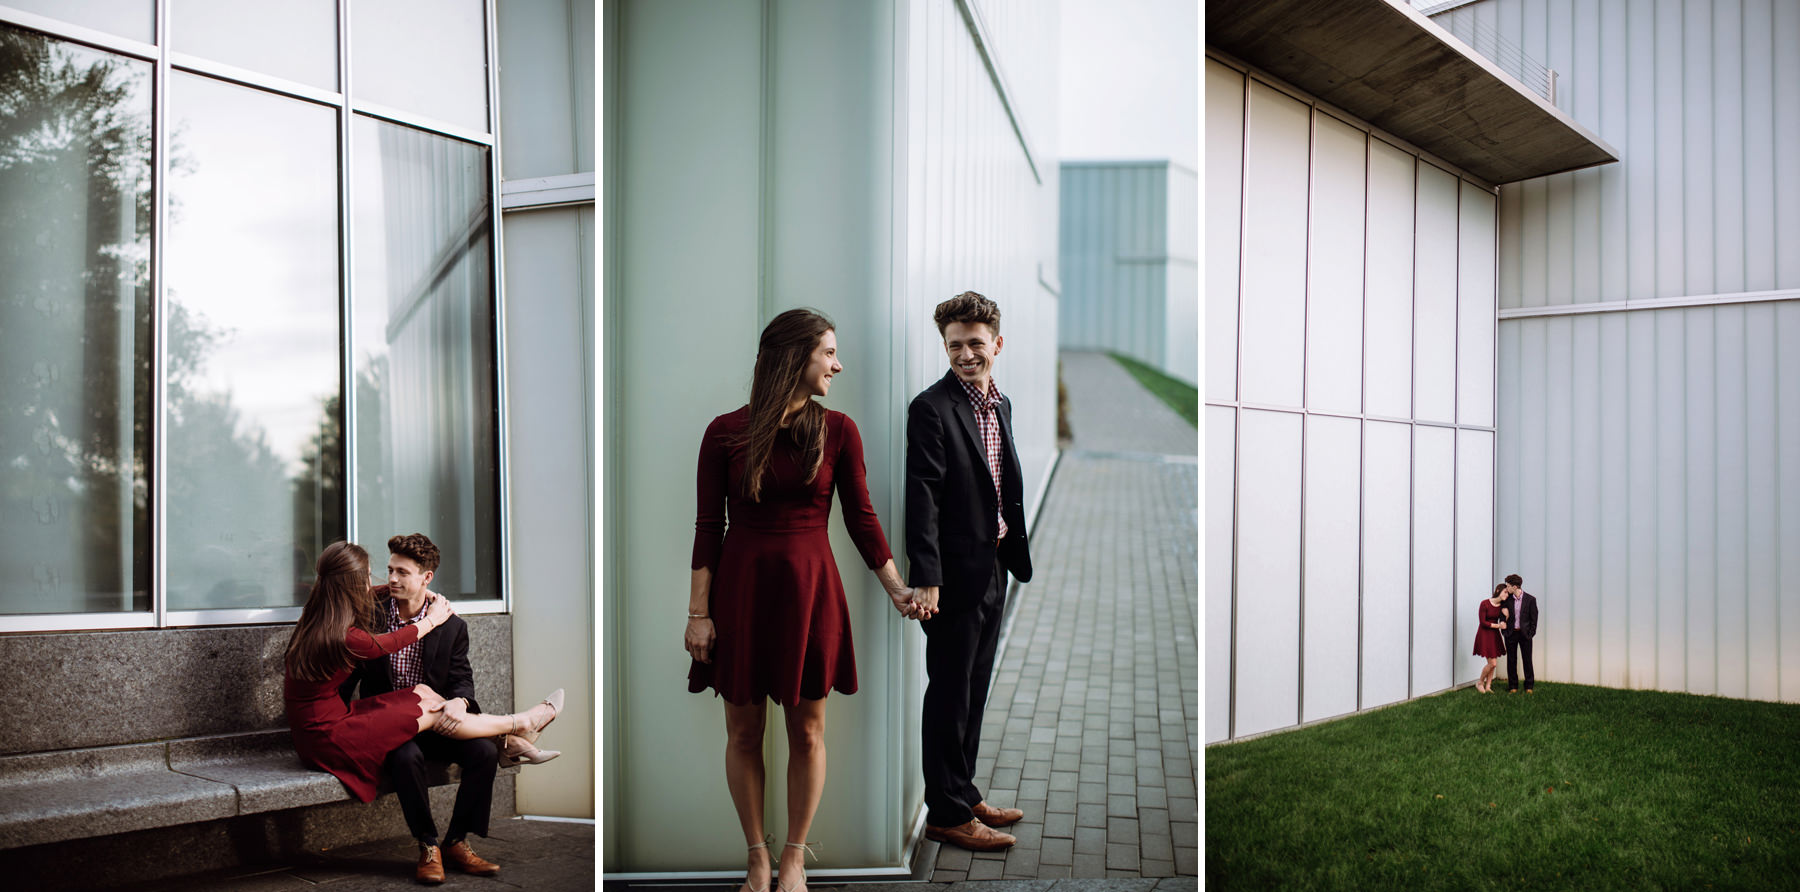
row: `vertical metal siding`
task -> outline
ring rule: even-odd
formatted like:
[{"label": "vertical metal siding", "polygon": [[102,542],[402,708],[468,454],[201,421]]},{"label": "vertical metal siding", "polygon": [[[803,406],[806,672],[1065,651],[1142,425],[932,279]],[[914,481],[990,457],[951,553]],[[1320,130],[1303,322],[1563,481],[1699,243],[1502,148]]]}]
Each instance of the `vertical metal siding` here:
[{"label": "vertical metal siding", "polygon": [[[1800,551],[1800,434],[1800,388],[1783,386],[1800,372],[1800,299],[1773,303],[1645,309],[1616,314],[1510,319],[1501,325],[1499,433],[1498,572],[1520,571],[1544,605],[1538,668],[1547,678],[1800,701],[1800,673],[1782,664],[1800,659],[1800,584],[1783,577],[1783,557]],[[1558,105],[1620,149],[1622,163],[1503,187],[1499,202],[1501,306],[1515,308],[1724,295],[1800,288],[1800,153],[1800,71],[1800,0],[1746,0],[1740,3],[1490,0],[1438,18],[1455,34],[1483,22],[1564,76]]]},{"label": "vertical metal siding", "polygon": [[[1171,198],[1170,188],[1191,188],[1192,176],[1171,178],[1168,162],[1075,162],[1063,164],[1059,176],[1062,185],[1060,253],[1063,272],[1059,333],[1062,346],[1075,349],[1120,351],[1186,379],[1196,374],[1174,361],[1166,341],[1171,324],[1198,295],[1169,293],[1171,264],[1180,263],[1171,240],[1171,206],[1193,209],[1191,199],[1181,205]],[[1235,245],[1236,201],[1230,202],[1230,234]],[[1234,280],[1229,292],[1235,300],[1235,262],[1221,272]],[[1209,204],[1209,214],[1225,214],[1225,206]],[[1241,128],[1241,75],[1237,118]],[[1238,181],[1236,166],[1228,172],[1232,183]],[[1185,301],[1181,308],[1171,308],[1171,301]]]},{"label": "vertical metal siding", "polygon": [[[1242,353],[1209,358],[1207,463],[1208,741],[1228,739],[1436,692],[1475,675],[1470,611],[1493,577],[1495,433],[1487,422],[1456,425],[1460,375],[1468,374],[1489,404],[1469,396],[1471,419],[1510,411],[1493,405],[1496,197],[1368,133],[1365,125],[1328,118],[1302,97],[1208,59],[1208,153],[1209,289],[1235,285],[1232,295],[1207,294],[1209,326],[1231,325],[1230,333],[1210,332],[1208,342],[1238,345]],[[1064,229],[1065,285],[1083,276],[1074,258],[1088,252],[1088,233]],[[1416,423],[1412,395],[1415,387],[1432,386],[1437,423]],[[1331,344],[1335,326],[1361,331],[1360,343]],[[1331,373],[1353,381],[1349,395],[1321,385]],[[1067,179],[1068,204],[1086,201],[1081,180]],[[1357,600],[1332,597],[1348,578],[1357,579]],[[1427,294],[1421,322],[1416,319],[1415,280]],[[1333,630],[1354,620],[1355,638]],[[1337,542],[1347,528],[1356,528],[1356,539]],[[1249,387],[1233,387],[1238,370]]]}]

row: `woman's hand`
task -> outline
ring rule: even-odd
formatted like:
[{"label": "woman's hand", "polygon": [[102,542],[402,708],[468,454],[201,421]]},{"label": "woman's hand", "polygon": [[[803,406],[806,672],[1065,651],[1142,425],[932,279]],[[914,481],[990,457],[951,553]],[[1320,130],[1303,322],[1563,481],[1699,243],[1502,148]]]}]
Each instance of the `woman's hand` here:
[{"label": "woman's hand", "polygon": [[434,630],[443,624],[454,612],[447,598],[434,595],[428,604],[425,618],[430,624],[428,631]]},{"label": "woman's hand", "polygon": [[690,617],[687,622],[684,639],[684,648],[695,661],[711,664],[713,649],[716,637],[716,631],[711,617]]},{"label": "woman's hand", "polygon": [[921,609],[916,600],[916,590],[908,586],[901,586],[900,588],[887,591],[891,602],[900,615],[908,619],[921,619],[920,613]]}]

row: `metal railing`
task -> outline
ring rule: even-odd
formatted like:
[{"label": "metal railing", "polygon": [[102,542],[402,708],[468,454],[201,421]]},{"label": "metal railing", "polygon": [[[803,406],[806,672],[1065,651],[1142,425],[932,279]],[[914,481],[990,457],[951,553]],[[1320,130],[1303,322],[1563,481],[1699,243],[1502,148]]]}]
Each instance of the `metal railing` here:
[{"label": "metal railing", "polygon": [[1444,14],[1467,4],[1472,0],[1408,0],[1410,5],[1473,49],[1493,62],[1509,75],[1554,106],[1557,101],[1557,72],[1527,55],[1520,47],[1472,15],[1452,16]]}]

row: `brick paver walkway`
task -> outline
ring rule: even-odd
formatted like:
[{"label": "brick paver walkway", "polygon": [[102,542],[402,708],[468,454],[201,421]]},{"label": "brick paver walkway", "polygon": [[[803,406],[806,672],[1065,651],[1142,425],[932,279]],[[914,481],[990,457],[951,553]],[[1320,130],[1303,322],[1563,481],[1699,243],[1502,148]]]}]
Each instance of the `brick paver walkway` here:
[{"label": "brick paver walkway", "polygon": [[[987,712],[977,781],[992,803],[1024,808],[1029,818],[1012,829],[1020,843],[1005,853],[978,853],[942,846],[936,854],[933,882],[1013,878],[1198,876],[1196,771],[1198,750],[1197,615],[1198,469],[1194,431],[1102,354],[1064,354],[1064,379],[1069,388],[1076,448],[1063,454],[1033,536],[1035,582],[1020,588]],[[1162,458],[1156,450],[1182,446],[1182,439],[1157,426],[1158,437],[1133,440],[1127,434],[1134,421],[1155,417],[1158,409],[1186,432],[1185,453]]]}]

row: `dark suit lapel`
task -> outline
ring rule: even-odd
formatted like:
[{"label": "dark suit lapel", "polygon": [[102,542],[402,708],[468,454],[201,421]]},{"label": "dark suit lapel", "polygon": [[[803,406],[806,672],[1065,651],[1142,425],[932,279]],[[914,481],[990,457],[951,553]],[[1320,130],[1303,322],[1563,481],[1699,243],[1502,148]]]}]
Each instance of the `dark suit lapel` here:
[{"label": "dark suit lapel", "polygon": [[[967,393],[951,371],[947,377],[953,413],[957,418],[964,434],[967,446],[975,457],[974,464],[984,470],[988,470],[984,447],[974,415],[974,410]],[[990,472],[990,483],[993,478]]]}]

